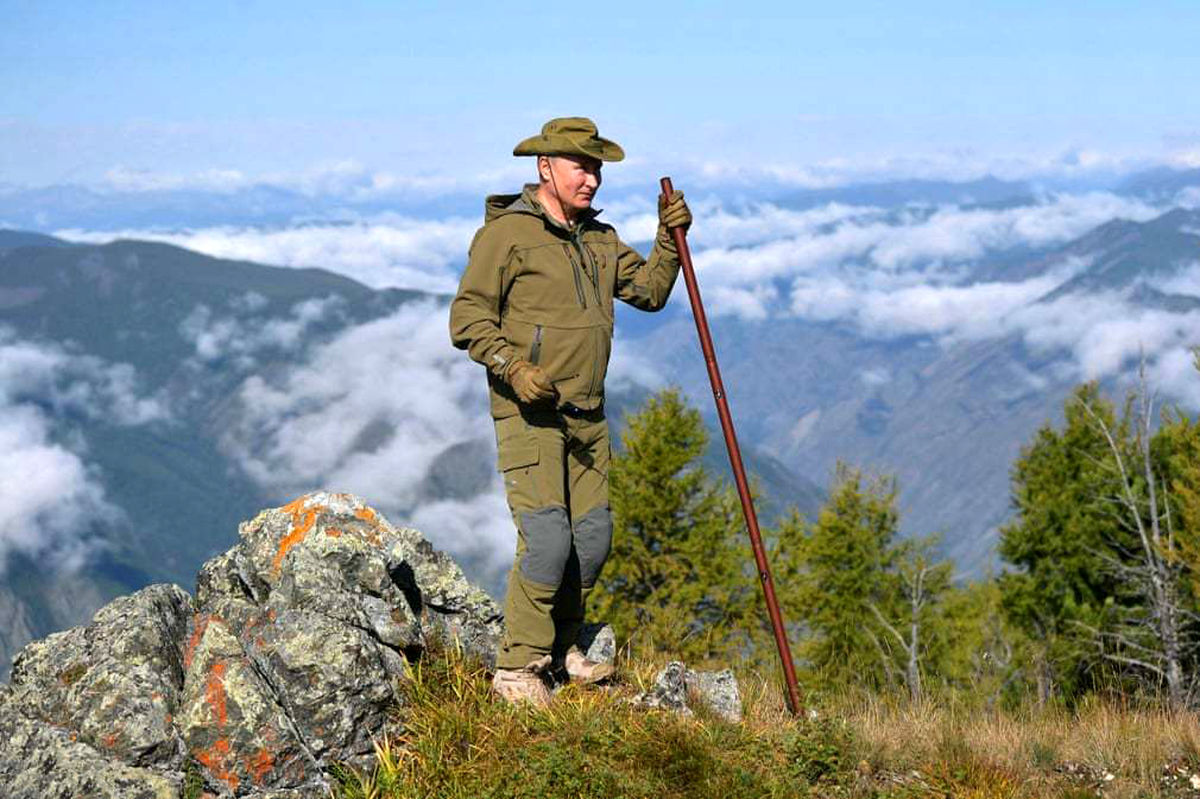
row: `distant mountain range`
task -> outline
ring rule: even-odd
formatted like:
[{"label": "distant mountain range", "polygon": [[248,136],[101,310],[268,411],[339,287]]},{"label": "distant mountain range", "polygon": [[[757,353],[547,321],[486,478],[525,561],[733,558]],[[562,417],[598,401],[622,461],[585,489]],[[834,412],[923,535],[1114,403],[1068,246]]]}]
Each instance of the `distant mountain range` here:
[{"label": "distant mountain range", "polygon": [[[39,232],[0,228],[0,370],[41,376],[0,392],[0,429],[46,436],[39,451],[73,452],[88,490],[105,499],[78,505],[95,516],[82,522],[73,562],[56,539],[48,504],[46,530],[5,530],[0,514],[0,545],[12,537],[0,583],[0,670],[27,640],[79,622],[107,599],[156,581],[188,582],[202,561],[234,543],[238,521],[291,498],[285,490],[353,487],[307,485],[305,469],[288,469],[286,458],[310,457],[284,435],[304,435],[312,399],[292,384],[302,364],[310,382],[337,378],[310,356],[377,323],[393,320],[387,334],[407,340],[403,309],[432,307],[437,346],[444,344],[440,316],[448,297],[395,289],[375,290],[325,269],[297,269],[218,259],[162,243],[122,240],[102,245],[73,244]],[[1101,346],[1055,339],[1078,305],[1080,320],[1157,314],[1180,329],[1200,310],[1200,279],[1188,278],[1200,257],[1200,212],[1167,202],[1200,185],[1200,171],[1151,173],[1128,178],[1116,191],[1162,204],[1158,218],[1112,219],[1065,243],[996,248],[961,266],[961,285],[1041,287],[984,334],[947,335],[865,329],[852,318],[711,316],[718,353],[743,447],[766,495],[759,514],[769,523],[790,506],[814,514],[837,460],[898,476],[905,533],[939,533],[963,575],[978,575],[993,565],[997,528],[1009,515],[1009,468],[1037,427],[1058,417],[1064,397],[1082,377],[1080,359],[1109,357]],[[347,204],[268,187],[226,195],[188,191],[103,193],[76,187],[0,191],[0,223],[40,230],[297,224],[307,217],[329,220],[333,211],[414,210],[425,216],[478,214],[479,198],[453,195],[409,209],[379,200]],[[834,203],[890,209],[873,226],[927,219],[940,204],[985,211],[1031,206],[1034,190],[1025,184],[988,179],[966,183],[918,181],[807,191],[771,188],[770,199],[785,209],[808,209]],[[496,489],[489,425],[476,412],[478,431],[422,429],[425,470],[386,508],[397,523],[416,510],[471,502]],[[619,308],[618,331],[627,350],[648,356],[658,384],[678,383],[706,416],[714,436],[706,464],[728,475],[707,382],[686,303],[653,316]],[[394,443],[398,424],[381,419],[340,431],[313,431],[314,447],[338,446],[351,465]],[[610,385],[609,415],[615,426],[650,393],[635,380]],[[460,551],[456,557],[493,591],[499,590],[494,569]],[[250,413],[297,423],[267,435],[244,422]],[[1024,322],[1052,312],[1057,315],[1036,336]],[[445,373],[445,364],[431,362],[413,380]],[[469,385],[482,397],[482,373],[470,372]],[[1118,368],[1101,370],[1114,390]],[[433,404],[475,401],[431,396]],[[59,567],[83,559],[80,571]],[[504,516],[502,502],[487,513]]]},{"label": "distant mountain range", "polygon": [[[81,621],[105,600],[152,582],[171,581],[187,585],[200,563],[235,542],[238,522],[290,498],[256,484],[240,468],[223,438],[237,426],[238,404],[232,398],[250,375],[280,374],[321,344],[421,300],[445,305],[449,298],[398,290],[377,291],[322,269],[290,269],[216,259],[173,246],[141,241],[119,241],[100,246],[70,244],[39,233],[0,229],[0,328],[15,332],[15,341],[45,348],[62,358],[97,359],[108,368],[130,365],[137,381],[127,389],[170,410],[168,416],[134,424],[55,398],[49,388],[37,385],[11,401],[44,410],[53,420],[53,441],[85,454],[94,479],[121,517],[99,520],[76,533],[82,541],[100,545],[76,574],[41,561],[38,547],[12,552],[0,580],[0,672],[24,642]],[[450,433],[417,492],[420,503],[469,498],[489,488],[495,464],[486,421],[474,439],[456,443],[463,431]],[[750,465],[769,494],[812,512],[821,499],[821,490],[768,456],[748,452]],[[610,414],[619,436],[621,416],[645,399],[645,390],[610,393]],[[295,311],[307,302],[334,309],[297,328]],[[352,445],[368,450],[391,434],[375,425]],[[713,447],[707,458],[717,472],[728,471],[722,450]],[[246,332],[287,346],[248,348]],[[783,511],[782,502],[763,506],[765,521]],[[242,327],[230,329],[219,313],[236,313]],[[498,591],[489,574],[472,575]],[[483,395],[483,370],[478,371],[478,390]]]}]

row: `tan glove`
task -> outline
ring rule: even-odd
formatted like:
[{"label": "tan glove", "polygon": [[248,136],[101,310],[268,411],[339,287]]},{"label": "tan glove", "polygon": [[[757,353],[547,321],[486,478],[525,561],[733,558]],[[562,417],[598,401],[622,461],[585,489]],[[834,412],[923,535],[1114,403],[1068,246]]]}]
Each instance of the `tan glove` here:
[{"label": "tan glove", "polygon": [[524,360],[516,360],[506,371],[505,378],[521,401],[527,403],[554,398],[557,394],[546,373],[541,367]]},{"label": "tan glove", "polygon": [[675,190],[669,197],[664,194],[659,194],[658,203],[659,222],[661,227],[670,228],[682,227],[685,231],[689,228],[692,221],[692,216],[684,198],[683,191]]}]

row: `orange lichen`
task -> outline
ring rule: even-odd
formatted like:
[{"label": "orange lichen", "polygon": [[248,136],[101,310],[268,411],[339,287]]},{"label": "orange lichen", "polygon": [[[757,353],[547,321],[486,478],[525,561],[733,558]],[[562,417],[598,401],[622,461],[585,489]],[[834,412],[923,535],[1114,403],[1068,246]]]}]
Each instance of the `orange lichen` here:
[{"label": "orange lichen", "polygon": [[227,664],[220,662],[213,664],[209,673],[206,685],[205,697],[206,701],[213,711],[214,719],[218,727],[224,727],[227,721],[226,695],[224,685],[224,676],[227,669]]},{"label": "orange lichen", "polygon": [[229,741],[224,738],[218,738],[208,750],[201,750],[194,753],[195,758],[205,767],[212,776],[225,782],[232,788],[236,790],[240,782],[240,778],[232,771],[226,767],[225,762],[231,748]]},{"label": "orange lichen", "polygon": [[273,569],[278,574],[281,570],[283,560],[292,547],[303,541],[309,531],[315,523],[320,508],[304,509],[304,505],[307,499],[307,494],[281,507],[280,510],[289,514],[292,518],[288,534],[280,541],[278,549],[273,561]]},{"label": "orange lichen", "polygon": [[364,507],[355,511],[355,516],[361,520],[371,524],[375,523],[377,519],[377,515],[374,510],[368,507]]},{"label": "orange lichen", "polygon": [[342,536],[342,531],[335,528],[327,528],[325,531],[326,535],[336,538]]},{"label": "orange lichen", "polygon": [[114,733],[101,737],[101,743],[108,748],[115,748],[117,741],[118,735]]},{"label": "orange lichen", "polygon": [[198,614],[194,617],[193,626],[193,631],[185,648],[184,657],[184,666],[185,670],[190,668],[195,649],[201,641],[209,623],[213,617],[207,614]]},{"label": "orange lichen", "polygon": [[263,747],[252,757],[246,759],[245,763],[246,769],[252,777],[255,784],[261,785],[274,766],[274,758],[268,749]]}]

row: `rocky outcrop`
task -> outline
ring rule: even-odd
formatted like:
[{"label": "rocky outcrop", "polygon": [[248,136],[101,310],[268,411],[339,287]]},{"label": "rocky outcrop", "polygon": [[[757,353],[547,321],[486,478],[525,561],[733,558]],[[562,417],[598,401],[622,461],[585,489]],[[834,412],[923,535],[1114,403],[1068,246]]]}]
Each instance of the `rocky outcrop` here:
[{"label": "rocky outcrop", "polygon": [[100,609],[91,623],[28,645],[15,660],[11,687],[0,698],[0,776],[10,798],[100,796],[134,799],[180,796],[186,772],[218,796],[325,797],[328,769],[334,763],[367,763],[374,738],[386,733],[402,696],[397,687],[411,661],[433,647],[455,646],[491,662],[501,629],[500,609],[484,592],[468,583],[458,566],[414,530],[395,527],[353,495],[316,492],[241,524],[239,544],[202,567],[194,600],[176,586],[152,586]]}]

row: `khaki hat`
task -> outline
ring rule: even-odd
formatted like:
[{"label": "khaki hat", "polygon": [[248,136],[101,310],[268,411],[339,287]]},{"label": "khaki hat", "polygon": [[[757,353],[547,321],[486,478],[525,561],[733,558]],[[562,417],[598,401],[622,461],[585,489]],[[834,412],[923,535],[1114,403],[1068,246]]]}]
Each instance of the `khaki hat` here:
[{"label": "khaki hat", "polygon": [[541,134],[523,140],[513,150],[514,156],[544,155],[585,155],[604,161],[621,161],[624,157],[624,150],[613,141],[600,137],[595,123],[591,119],[580,117],[554,118],[543,125]]}]

